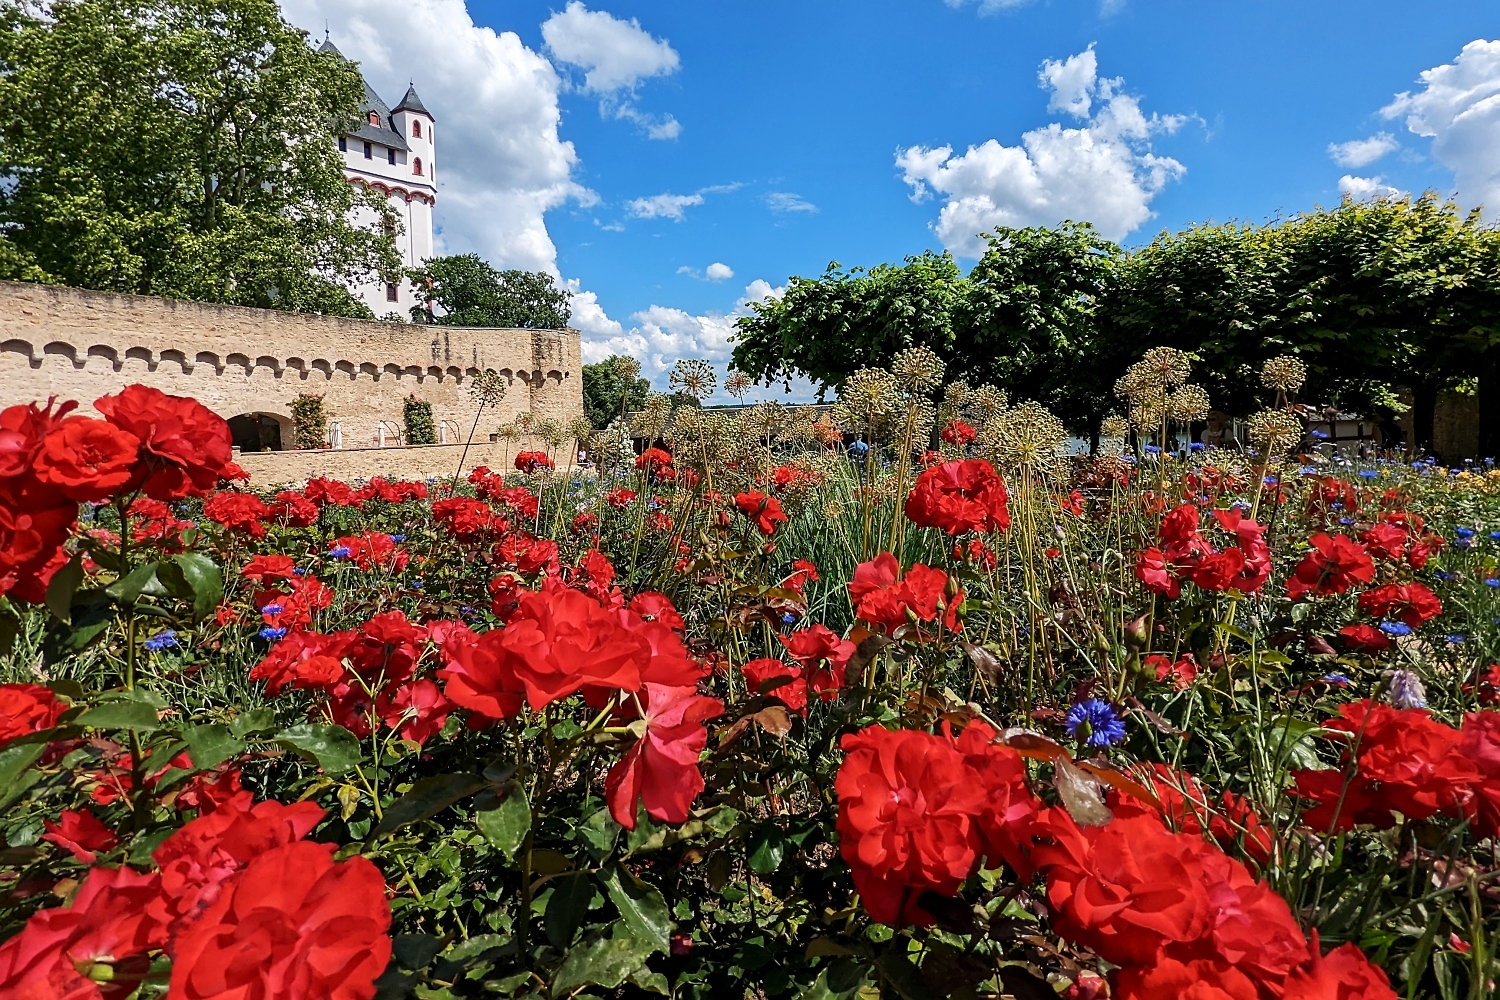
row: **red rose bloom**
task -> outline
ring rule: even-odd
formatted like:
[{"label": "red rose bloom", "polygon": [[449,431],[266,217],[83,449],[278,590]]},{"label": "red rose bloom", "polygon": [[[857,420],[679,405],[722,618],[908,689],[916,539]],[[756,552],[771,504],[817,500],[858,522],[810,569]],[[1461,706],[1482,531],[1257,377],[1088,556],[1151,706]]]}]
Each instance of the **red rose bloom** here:
[{"label": "red rose bloom", "polygon": [[1376,627],[1366,624],[1358,624],[1344,627],[1338,633],[1350,650],[1357,653],[1379,653],[1390,647],[1390,639]]},{"label": "red rose bloom", "polygon": [[1312,593],[1315,597],[1346,593],[1354,583],[1369,583],[1374,579],[1375,569],[1373,561],[1365,550],[1351,539],[1341,534],[1332,536],[1319,532],[1309,538],[1312,550],[1306,554],[1287,583],[1287,596],[1297,602]]},{"label": "red rose bloom", "polygon": [[381,873],[369,860],[357,856],[341,862],[331,860],[332,846],[302,842],[277,847],[256,856],[240,874],[226,884],[218,898],[188,924],[176,941],[170,984],[170,994],[183,1000],[227,996],[253,997],[257,1000],[369,1000],[375,993],[374,980],[383,973],[391,955],[390,910]]},{"label": "red rose bloom", "polygon": [[165,501],[205,493],[233,472],[231,435],[226,422],[193,399],[171,396],[142,385],[131,385],[117,395],[98,398],[93,406],[113,424],[140,440],[140,462],[128,490],[140,483],[151,498]]},{"label": "red rose bloom", "polygon": [[1365,532],[1361,538],[1369,553],[1376,557],[1399,562],[1403,559],[1405,547],[1409,536],[1405,529],[1395,524],[1382,523]]},{"label": "red rose bloom", "polygon": [[852,641],[840,637],[821,623],[779,638],[789,655],[800,663],[806,673],[809,689],[825,700],[834,699],[837,690],[845,685],[845,670],[857,647]]},{"label": "red rose bloom", "polygon": [[253,494],[225,491],[215,494],[206,501],[203,508],[205,517],[234,531],[246,532],[255,538],[263,537],[266,530],[261,521],[274,515],[274,511]]},{"label": "red rose bloom", "polygon": [[1365,592],[1358,597],[1358,606],[1373,617],[1396,618],[1414,629],[1442,613],[1442,605],[1438,598],[1426,587],[1419,583],[1404,584],[1388,584]]},{"label": "red rose bloom", "polygon": [[761,533],[765,535],[772,534],[778,524],[788,520],[778,499],[767,495],[759,491],[748,491],[737,495],[735,499],[736,506],[750,519],[754,522]]},{"label": "red rose bloom", "polygon": [[44,819],[44,826],[47,831],[42,838],[70,852],[79,863],[91,866],[96,861],[97,852],[108,851],[116,845],[117,839],[113,831],[96,818],[87,808],[80,811],[63,810],[58,823]]},{"label": "red rose bloom", "polygon": [[531,474],[541,470],[553,469],[555,465],[545,451],[522,451],[517,453],[514,460],[514,468],[524,473]]},{"label": "red rose bloom", "polygon": [[56,726],[59,718],[68,706],[59,700],[53,691],[43,686],[26,683],[0,684],[0,747],[18,738]]},{"label": "red rose bloom", "polygon": [[952,536],[968,531],[1003,531],[1009,528],[1008,496],[1005,486],[989,462],[980,459],[944,463],[926,470],[919,477],[905,504],[905,515],[920,527],[937,527]]},{"label": "red rose bloom", "polygon": [[606,800],[614,820],[627,830],[634,830],[637,820],[637,802],[643,804],[648,815],[662,822],[679,823],[686,822],[692,802],[706,785],[697,765],[708,738],[703,722],[722,713],[725,706],[717,699],[697,695],[695,687],[674,687],[648,683],[644,685],[645,733],[606,776]]},{"label": "red rose bloom", "polygon": [[954,584],[953,593],[949,593],[950,580],[943,571],[916,563],[899,582],[896,577],[900,565],[891,553],[881,553],[872,561],[860,564],[848,586],[859,618],[871,624],[883,626],[888,634],[912,622],[934,622],[941,613],[944,626],[953,631],[961,630],[956,613],[964,598],[964,592]]},{"label": "red rose bloom", "polygon": [[977,436],[975,428],[963,421],[955,419],[943,428],[940,435],[943,441],[951,445],[963,447],[973,442]]},{"label": "red rose bloom", "polygon": [[631,504],[636,498],[637,494],[633,491],[622,488],[617,488],[606,494],[605,499],[608,505],[616,509],[623,509]]},{"label": "red rose bloom", "polygon": [[1383,970],[1373,964],[1355,944],[1347,943],[1320,957],[1316,953],[1316,935],[1314,941],[1314,956],[1309,963],[1287,977],[1280,996],[1282,1000],[1396,1000],[1397,996]]},{"label": "red rose bloom", "polygon": [[39,480],[57,488],[74,501],[99,501],[111,496],[131,480],[141,443],[136,436],[107,422],[79,416],[70,416],[61,421],[45,437],[35,459],[34,472]]},{"label": "red rose bloom", "polygon": [[762,694],[778,699],[790,709],[805,715],[808,696],[808,686],[801,667],[790,666],[779,659],[763,658],[747,662],[741,668],[750,695]]},{"label": "red rose bloom", "polygon": [[280,554],[264,554],[253,557],[242,569],[241,576],[259,583],[275,579],[289,579],[294,576],[295,562],[291,557]]},{"label": "red rose bloom", "polygon": [[388,687],[381,693],[374,706],[376,712],[388,728],[397,730],[400,737],[421,745],[441,730],[454,706],[442,693],[437,684],[430,680],[422,679],[393,689]]}]

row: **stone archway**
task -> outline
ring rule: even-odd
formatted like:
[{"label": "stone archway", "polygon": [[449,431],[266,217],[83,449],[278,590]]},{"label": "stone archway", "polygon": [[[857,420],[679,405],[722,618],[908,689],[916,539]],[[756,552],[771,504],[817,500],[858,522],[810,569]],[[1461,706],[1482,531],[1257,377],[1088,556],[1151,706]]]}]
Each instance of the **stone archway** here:
[{"label": "stone archway", "polygon": [[284,420],[274,415],[261,412],[242,413],[228,420],[234,447],[245,453],[253,453],[284,450],[290,442],[284,439]]}]

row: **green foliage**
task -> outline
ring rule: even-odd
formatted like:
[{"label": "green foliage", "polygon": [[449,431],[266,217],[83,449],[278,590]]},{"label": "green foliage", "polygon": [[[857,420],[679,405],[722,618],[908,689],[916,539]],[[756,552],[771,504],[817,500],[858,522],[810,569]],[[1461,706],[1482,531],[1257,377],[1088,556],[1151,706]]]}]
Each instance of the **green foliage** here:
[{"label": "green foliage", "polygon": [[[8,275],[84,287],[273,308],[369,317],[370,313],[345,286],[400,267],[387,226],[398,223],[378,193],[357,193],[346,181],[334,140],[356,120],[363,92],[356,68],[336,55],[313,52],[304,33],[286,23],[271,0],[230,0],[209,5],[198,0],[46,0],[38,5],[5,4],[0,37],[0,221],[14,250],[0,255]],[[373,210],[377,219],[363,229],[346,221],[356,205]]]},{"label": "green foliage", "polygon": [[582,379],[585,413],[595,428],[604,428],[613,420],[618,419],[624,410],[637,411],[643,408],[650,390],[650,381],[639,377],[626,380],[622,377],[616,355],[599,362],[582,366]]},{"label": "green foliage", "polygon": [[327,416],[321,394],[299,394],[291,405],[291,413],[293,418],[295,447],[300,450],[315,450],[324,448],[327,443]]},{"label": "green foliage", "polygon": [[403,402],[403,416],[405,443],[409,445],[429,445],[438,442],[431,403],[417,398],[410,393]]},{"label": "green foliage", "polygon": [[513,270],[498,271],[474,253],[429,259],[422,267],[408,271],[420,303],[411,309],[412,321],[454,326],[539,329],[565,329],[570,317],[570,292],[558,287],[550,273]]}]

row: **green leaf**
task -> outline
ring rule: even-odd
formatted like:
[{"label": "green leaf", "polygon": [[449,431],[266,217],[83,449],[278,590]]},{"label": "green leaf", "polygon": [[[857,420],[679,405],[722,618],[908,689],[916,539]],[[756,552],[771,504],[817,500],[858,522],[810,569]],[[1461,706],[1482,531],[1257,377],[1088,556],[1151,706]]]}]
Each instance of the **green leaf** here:
[{"label": "green leaf", "polygon": [[0,808],[10,804],[40,779],[40,773],[32,770],[32,765],[47,751],[48,743],[12,745],[0,751]]},{"label": "green leaf", "polygon": [[608,856],[613,849],[618,834],[621,828],[614,821],[606,807],[593,812],[582,824],[575,828],[577,833],[584,840],[585,849],[596,862]]},{"label": "green leaf", "polygon": [[140,732],[155,730],[160,726],[155,707],[143,700],[120,700],[100,704],[88,709],[72,721],[76,725],[101,729],[123,729]]},{"label": "green leaf", "polygon": [[519,784],[513,784],[506,795],[492,808],[479,811],[476,816],[477,827],[486,839],[508,859],[512,859],[530,831],[532,818],[529,802],[523,787]]},{"label": "green leaf", "polygon": [[899,936],[894,939],[892,948],[876,959],[876,965],[891,987],[905,1000],[933,1000],[935,994],[930,991],[919,970],[902,952],[895,950],[897,944],[904,950],[906,941],[904,937]]},{"label": "green leaf", "polygon": [[295,751],[301,756],[316,763],[330,774],[338,774],[352,769],[359,763],[363,755],[359,741],[351,732],[341,726],[303,723],[284,730],[273,737],[273,741]]},{"label": "green leaf", "polygon": [[667,904],[659,891],[636,878],[616,863],[608,866],[601,874],[601,879],[612,901],[620,912],[624,923],[638,939],[648,944],[652,950],[668,953],[673,925]]},{"label": "green leaf", "polygon": [[21,617],[11,603],[5,597],[0,597],[0,656],[9,656],[20,631]]},{"label": "green leaf", "polygon": [[552,879],[553,891],[547,903],[544,918],[544,929],[549,941],[559,949],[567,948],[586,914],[594,893],[593,884],[586,874],[578,873],[560,876]]},{"label": "green leaf", "polygon": [[188,746],[191,759],[196,768],[205,770],[210,769],[246,750],[245,742],[231,733],[228,727],[220,724],[208,724],[191,727],[182,735]]},{"label": "green leaf", "polygon": [[406,794],[386,808],[380,822],[371,833],[371,837],[385,836],[411,823],[431,818],[446,808],[486,788],[489,784],[481,775],[469,773],[458,773],[432,776],[418,780]]},{"label": "green leaf", "polygon": [[273,710],[262,708],[243,713],[233,720],[229,726],[230,733],[237,737],[244,737],[254,734],[270,732],[276,727]]},{"label": "green leaf", "polygon": [[223,579],[221,570],[210,558],[200,553],[190,552],[174,556],[170,561],[161,563],[157,571],[158,578],[172,595],[193,602],[193,619],[199,622],[213,614],[223,596]]},{"label": "green leaf", "polygon": [[168,592],[157,577],[158,563],[147,563],[137,568],[105,588],[103,592],[123,604],[132,604],[142,595],[157,597],[169,596]]},{"label": "green leaf", "polygon": [[568,951],[554,978],[551,991],[553,996],[562,996],[591,983],[612,990],[643,967],[651,952],[650,946],[636,938],[622,919],[612,925],[610,937],[590,935]]},{"label": "green leaf", "polygon": [[751,843],[748,861],[750,867],[756,874],[765,875],[772,873],[779,867],[784,857],[785,849],[785,840],[782,830],[773,824],[766,824],[759,829]]},{"label": "green leaf", "polygon": [[70,561],[55,573],[48,585],[45,596],[45,604],[55,617],[65,623],[71,624],[73,598],[84,578],[84,573],[81,554],[75,554]]}]

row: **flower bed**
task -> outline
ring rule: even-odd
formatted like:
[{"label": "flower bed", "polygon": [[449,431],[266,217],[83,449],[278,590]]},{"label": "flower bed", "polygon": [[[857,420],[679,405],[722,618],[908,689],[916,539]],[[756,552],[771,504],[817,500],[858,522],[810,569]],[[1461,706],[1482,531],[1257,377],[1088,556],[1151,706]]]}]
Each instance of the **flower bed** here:
[{"label": "flower bed", "polygon": [[[1327,998],[1485,995],[1495,973],[1500,767],[1500,475],[1298,451],[1290,419],[1265,416],[1259,454],[1149,450],[1070,460],[1050,413],[957,383],[936,402],[936,360],[913,351],[888,372],[859,372],[831,417],[763,405],[737,416],[650,407],[658,445],[636,457],[598,440],[599,476],[574,480],[542,451],[522,449],[510,471],[477,470],[460,480],[337,482],[259,493],[237,487],[226,425],[198,404],[136,386],[94,404],[103,420],[50,404],[0,412],[0,806],[1,994],[25,997],[194,997],[762,996]],[[1127,391],[1141,445],[1167,442],[1171,405],[1151,409],[1151,373],[1135,369]],[[1188,399],[1169,357],[1156,387]],[[836,423],[865,447],[841,448]]]}]

